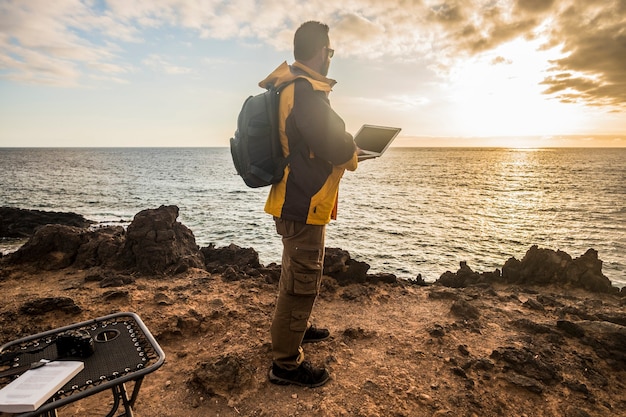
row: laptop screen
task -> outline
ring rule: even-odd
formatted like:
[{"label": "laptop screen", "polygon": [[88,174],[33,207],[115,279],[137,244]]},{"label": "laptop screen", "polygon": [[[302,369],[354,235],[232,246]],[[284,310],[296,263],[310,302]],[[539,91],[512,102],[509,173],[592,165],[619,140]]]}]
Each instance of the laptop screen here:
[{"label": "laptop screen", "polygon": [[368,125],[363,125],[355,137],[355,142],[360,149],[377,153],[383,153],[392,141],[397,135],[401,129],[399,128]]}]

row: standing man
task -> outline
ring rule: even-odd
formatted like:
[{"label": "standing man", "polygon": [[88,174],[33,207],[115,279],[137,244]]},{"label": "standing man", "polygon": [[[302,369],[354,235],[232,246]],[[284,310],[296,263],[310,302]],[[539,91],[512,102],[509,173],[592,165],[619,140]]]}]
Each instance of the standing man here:
[{"label": "standing man", "polygon": [[330,46],[329,26],[311,20],[299,26],[294,37],[294,62],[291,66],[284,62],[258,85],[265,87],[270,83],[276,86],[291,82],[281,92],[279,110],[279,131],[284,156],[293,154],[282,181],[272,186],[264,210],[274,217],[278,234],[282,236],[283,248],[281,276],[275,312],[271,328],[273,362],[268,379],[273,383],[316,387],[325,384],[330,377],[326,369],[314,367],[304,359],[303,343],[321,341],[329,336],[328,329],[318,329],[310,325],[309,318],[319,290],[323,270],[325,226],[336,217],[339,182],[346,169],[353,171],[357,168],[357,148],[342,119],[332,110],[328,97],[335,81],[326,77],[334,51]]}]

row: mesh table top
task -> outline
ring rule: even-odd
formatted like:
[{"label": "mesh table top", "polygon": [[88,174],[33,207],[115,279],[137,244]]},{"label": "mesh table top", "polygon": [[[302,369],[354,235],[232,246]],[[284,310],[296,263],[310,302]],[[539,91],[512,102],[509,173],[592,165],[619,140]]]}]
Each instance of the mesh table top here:
[{"label": "mesh table top", "polygon": [[[157,369],[163,364],[165,356],[160,347],[138,316],[133,313],[117,313],[111,315],[49,331],[10,342],[0,347],[0,370],[15,368],[43,360],[79,360],[84,362],[84,369],[63,386],[51,400],[59,406],[96,393],[127,381],[136,380]],[[60,335],[69,331],[77,331],[84,335],[88,335],[93,341],[93,353],[87,357],[72,357],[60,358],[57,341]],[[10,382],[9,378],[0,379],[0,388]],[[45,404],[38,411],[44,410]]]}]

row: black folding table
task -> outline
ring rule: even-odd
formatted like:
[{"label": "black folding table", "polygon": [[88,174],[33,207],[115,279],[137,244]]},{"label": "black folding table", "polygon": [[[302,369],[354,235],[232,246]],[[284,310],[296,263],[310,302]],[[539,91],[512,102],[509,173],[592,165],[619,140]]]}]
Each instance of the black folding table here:
[{"label": "black folding table", "polygon": [[[73,359],[84,361],[84,369],[63,386],[55,395],[35,411],[14,415],[18,417],[44,416],[48,417],[57,416],[57,408],[106,390],[111,390],[113,397],[113,404],[107,417],[113,417],[117,411],[121,402],[124,408],[126,417],[133,417],[133,407],[138,396],[144,376],[156,370],[164,363],[165,354],[138,315],[134,313],[124,312],[110,315],[48,331],[19,339],[0,346],[0,370],[22,369],[43,359],[52,360],[59,358],[56,340],[61,333],[65,334],[69,331],[87,332],[93,340],[94,353],[85,358]],[[12,377],[0,378],[0,388],[8,384]],[[125,383],[133,381],[134,385],[129,397]]]}]

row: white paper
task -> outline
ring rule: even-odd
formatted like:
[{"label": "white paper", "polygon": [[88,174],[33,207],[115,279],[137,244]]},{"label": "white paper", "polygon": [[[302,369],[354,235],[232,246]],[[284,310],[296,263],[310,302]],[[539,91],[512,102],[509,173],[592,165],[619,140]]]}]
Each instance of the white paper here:
[{"label": "white paper", "polygon": [[79,361],[54,361],[35,369],[31,369],[27,371],[18,378],[0,390],[0,411],[4,412],[15,413],[33,411],[38,408],[51,397],[65,384],[84,368],[84,363]]}]

